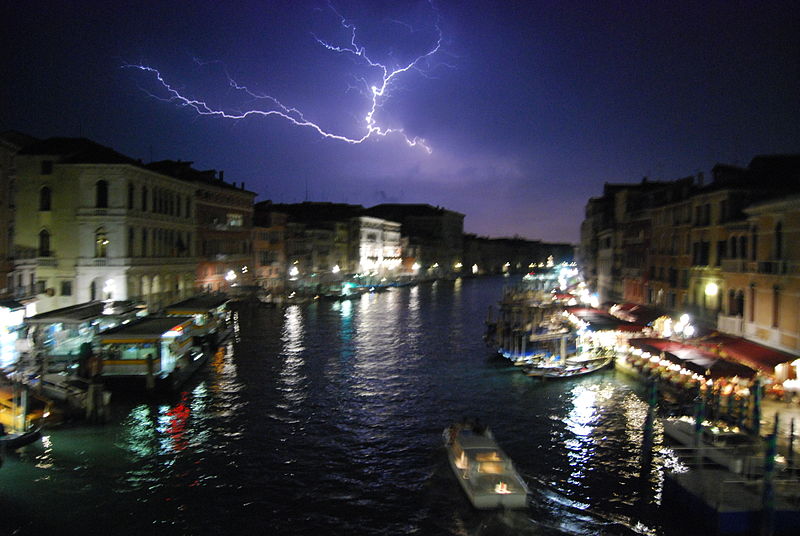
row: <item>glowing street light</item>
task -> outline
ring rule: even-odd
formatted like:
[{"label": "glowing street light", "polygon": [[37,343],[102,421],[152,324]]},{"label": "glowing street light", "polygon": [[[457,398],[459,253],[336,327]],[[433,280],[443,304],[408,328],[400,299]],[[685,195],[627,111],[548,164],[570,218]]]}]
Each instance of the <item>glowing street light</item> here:
[{"label": "glowing street light", "polygon": [[705,287],[705,295],[711,297],[711,296],[715,296],[718,294],[719,288],[717,284],[712,282],[709,282]]},{"label": "glowing street light", "polygon": [[236,273],[232,270],[229,270],[225,275],[225,279],[230,283],[232,283],[237,277]]},{"label": "glowing street light", "polygon": [[333,266],[332,271],[333,274],[336,274],[340,272],[340,268],[338,264]]}]

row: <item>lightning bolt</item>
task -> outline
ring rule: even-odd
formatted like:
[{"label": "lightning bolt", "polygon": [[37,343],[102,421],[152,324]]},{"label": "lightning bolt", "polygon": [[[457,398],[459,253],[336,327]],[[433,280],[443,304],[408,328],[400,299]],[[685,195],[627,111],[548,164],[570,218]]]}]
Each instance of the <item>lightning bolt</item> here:
[{"label": "lightning bolt", "polygon": [[[231,88],[267,104],[263,107],[240,111],[225,110],[213,107],[205,101],[186,96],[166,79],[158,69],[144,64],[124,64],[122,68],[137,69],[153,76],[166,93],[166,98],[142,89],[153,98],[191,108],[200,115],[239,120],[254,116],[278,116],[297,126],[313,129],[322,137],[351,144],[361,144],[374,137],[399,136],[411,147],[421,147],[430,154],[432,150],[422,138],[408,136],[402,128],[381,127],[376,118],[376,113],[389,98],[390,88],[401,76],[413,70],[425,74],[424,66],[440,51],[442,44],[442,33],[439,25],[438,10],[431,4],[436,14],[436,41],[431,47],[408,63],[391,67],[371,58],[364,47],[358,42],[356,25],[348,20],[329,4],[329,8],[336,14],[342,27],[349,33],[349,43],[344,46],[334,45],[312,34],[317,43],[327,50],[336,53],[351,56],[379,74],[380,82],[371,84],[363,77],[358,79],[363,86],[362,94],[368,99],[367,113],[364,117],[363,136],[351,137],[331,131],[308,119],[297,108],[286,106],[273,96],[252,91],[245,86],[239,84],[226,73]],[[409,24],[403,24],[413,32]]]}]

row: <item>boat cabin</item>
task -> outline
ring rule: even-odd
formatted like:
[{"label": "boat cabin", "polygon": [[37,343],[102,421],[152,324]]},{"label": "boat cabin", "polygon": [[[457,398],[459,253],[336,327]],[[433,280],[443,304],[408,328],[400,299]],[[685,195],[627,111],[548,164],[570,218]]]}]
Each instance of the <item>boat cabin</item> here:
[{"label": "boat cabin", "polygon": [[480,474],[504,474],[512,470],[511,462],[497,446],[494,440],[488,437],[468,432],[461,432],[452,445],[456,466],[461,469]]},{"label": "boat cabin", "polygon": [[182,317],[189,316],[193,318],[194,325],[193,329],[196,337],[206,337],[210,335],[218,335],[225,331],[230,323],[230,311],[228,305],[230,301],[226,296],[217,294],[208,294],[192,297],[164,308],[164,315]]},{"label": "boat cabin", "polygon": [[81,354],[81,346],[86,343],[93,344],[97,335],[107,330],[133,321],[148,314],[144,304],[131,301],[93,301],[34,315],[26,319],[28,330],[28,337],[32,342],[32,350],[45,357],[51,370],[62,370],[76,364]]},{"label": "boat cabin", "polygon": [[106,378],[132,376],[145,376],[149,374],[164,377],[196,358],[200,350],[194,346],[195,326],[193,317],[174,317],[150,316],[128,324],[114,328],[102,333],[98,336],[102,359],[102,376]]}]

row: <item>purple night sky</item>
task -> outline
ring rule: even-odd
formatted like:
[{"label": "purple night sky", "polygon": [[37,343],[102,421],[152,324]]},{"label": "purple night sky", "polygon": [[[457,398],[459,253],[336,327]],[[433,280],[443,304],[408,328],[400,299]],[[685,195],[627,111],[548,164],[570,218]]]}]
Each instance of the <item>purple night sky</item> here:
[{"label": "purple night sky", "polygon": [[[83,135],[135,158],[192,160],[198,169],[224,169],[226,181],[245,182],[246,188],[276,202],[326,201],[373,205],[383,202],[428,203],[465,213],[465,231],[494,237],[514,235],[557,242],[577,242],[586,200],[601,194],[604,182],[671,180],[710,169],[717,162],[746,165],[755,154],[800,152],[800,17],[796,2],[572,2],[384,1],[138,2],[33,2],[7,2],[0,8],[3,82],[0,97],[0,130],[15,129],[40,137]],[[381,71],[361,56],[325,48],[318,39],[338,48],[351,47],[351,35],[337,14],[356,27],[356,40],[371,61],[397,68],[434,49],[441,31],[441,45],[434,53],[392,79],[375,112],[376,127],[402,129],[407,137],[421,137],[432,151],[408,146],[400,134],[374,135],[358,145],[335,140],[275,115],[232,119],[201,115],[169,97],[152,73],[122,66],[139,63],[156,69],[181,94],[233,115],[269,104],[231,86],[229,77],[255,94],[270,95],[327,132],[351,138],[363,138],[372,96],[363,89],[381,82]]]}]

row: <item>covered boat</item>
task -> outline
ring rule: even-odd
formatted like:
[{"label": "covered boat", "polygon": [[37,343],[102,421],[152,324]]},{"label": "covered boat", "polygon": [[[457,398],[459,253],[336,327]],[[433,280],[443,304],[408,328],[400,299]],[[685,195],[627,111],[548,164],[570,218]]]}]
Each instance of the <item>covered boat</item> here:
[{"label": "covered boat", "polygon": [[452,425],[445,429],[443,435],[450,465],[471,503],[476,509],[515,508],[527,508],[527,496],[529,492],[527,486],[515,469],[513,463],[499,447],[490,431],[476,422],[460,422]]},{"label": "covered boat", "polygon": [[584,375],[603,369],[610,365],[613,359],[613,356],[595,356],[585,359],[568,359],[564,362],[531,364],[523,367],[524,372],[529,376],[533,377],[550,378],[566,378]]}]

